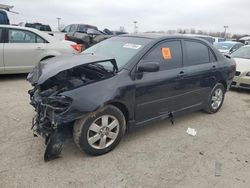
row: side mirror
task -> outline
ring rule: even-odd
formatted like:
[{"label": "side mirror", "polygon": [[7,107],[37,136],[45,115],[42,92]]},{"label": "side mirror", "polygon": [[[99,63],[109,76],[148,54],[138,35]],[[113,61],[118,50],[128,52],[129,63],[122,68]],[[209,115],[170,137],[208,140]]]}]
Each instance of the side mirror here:
[{"label": "side mirror", "polygon": [[159,63],[155,62],[146,62],[148,63],[143,63],[139,65],[137,70],[139,71],[137,72],[155,72],[159,71]]}]

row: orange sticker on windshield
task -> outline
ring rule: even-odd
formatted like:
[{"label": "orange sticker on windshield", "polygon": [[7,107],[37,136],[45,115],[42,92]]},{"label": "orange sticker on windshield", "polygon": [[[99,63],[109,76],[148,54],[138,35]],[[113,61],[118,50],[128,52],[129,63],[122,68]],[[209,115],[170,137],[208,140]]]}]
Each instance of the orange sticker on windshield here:
[{"label": "orange sticker on windshield", "polygon": [[171,52],[170,48],[162,48],[162,55],[163,59],[167,60],[171,60],[172,58]]}]

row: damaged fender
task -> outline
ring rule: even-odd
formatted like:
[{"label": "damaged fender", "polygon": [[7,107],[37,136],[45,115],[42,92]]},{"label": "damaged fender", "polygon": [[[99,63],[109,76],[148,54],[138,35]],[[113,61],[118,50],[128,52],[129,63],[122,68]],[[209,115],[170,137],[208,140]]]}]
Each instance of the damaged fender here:
[{"label": "damaged fender", "polygon": [[[33,69],[33,71],[28,75],[27,80],[35,87],[29,91],[31,103],[36,112],[32,127],[35,133],[45,138],[47,147],[45,152],[44,159],[46,161],[56,158],[60,153],[66,139],[71,132],[73,122],[89,113],[94,111],[106,104],[109,103],[122,101],[121,98],[132,98],[123,95],[130,95],[129,90],[122,90],[125,88],[119,88],[115,91],[113,90],[114,85],[125,84],[116,80],[114,76],[119,74],[115,59],[94,55],[84,55],[80,55],[60,57],[53,58],[41,63]],[[113,67],[107,70],[103,66],[97,63],[108,63]],[[61,130],[67,130],[66,133]],[[68,129],[64,127],[69,127]]]}]

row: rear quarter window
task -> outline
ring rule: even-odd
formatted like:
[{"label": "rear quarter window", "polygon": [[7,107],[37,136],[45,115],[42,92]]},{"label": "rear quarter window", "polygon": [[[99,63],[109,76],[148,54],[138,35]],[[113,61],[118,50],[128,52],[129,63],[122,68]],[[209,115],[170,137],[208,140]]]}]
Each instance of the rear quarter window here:
[{"label": "rear quarter window", "polygon": [[210,57],[209,51],[210,51],[207,46],[197,41],[191,41],[185,40],[184,43],[185,48],[186,52],[186,56],[185,65],[188,66],[202,64],[211,62],[210,61]]}]

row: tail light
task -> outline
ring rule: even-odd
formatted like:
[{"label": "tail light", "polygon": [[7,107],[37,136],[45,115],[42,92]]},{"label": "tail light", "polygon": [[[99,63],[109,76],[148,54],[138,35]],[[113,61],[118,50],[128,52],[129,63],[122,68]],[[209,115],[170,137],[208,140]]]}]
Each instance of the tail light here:
[{"label": "tail light", "polygon": [[71,45],[72,48],[76,50],[76,51],[80,53],[81,51],[82,53],[82,45],[80,44],[75,44]]}]

